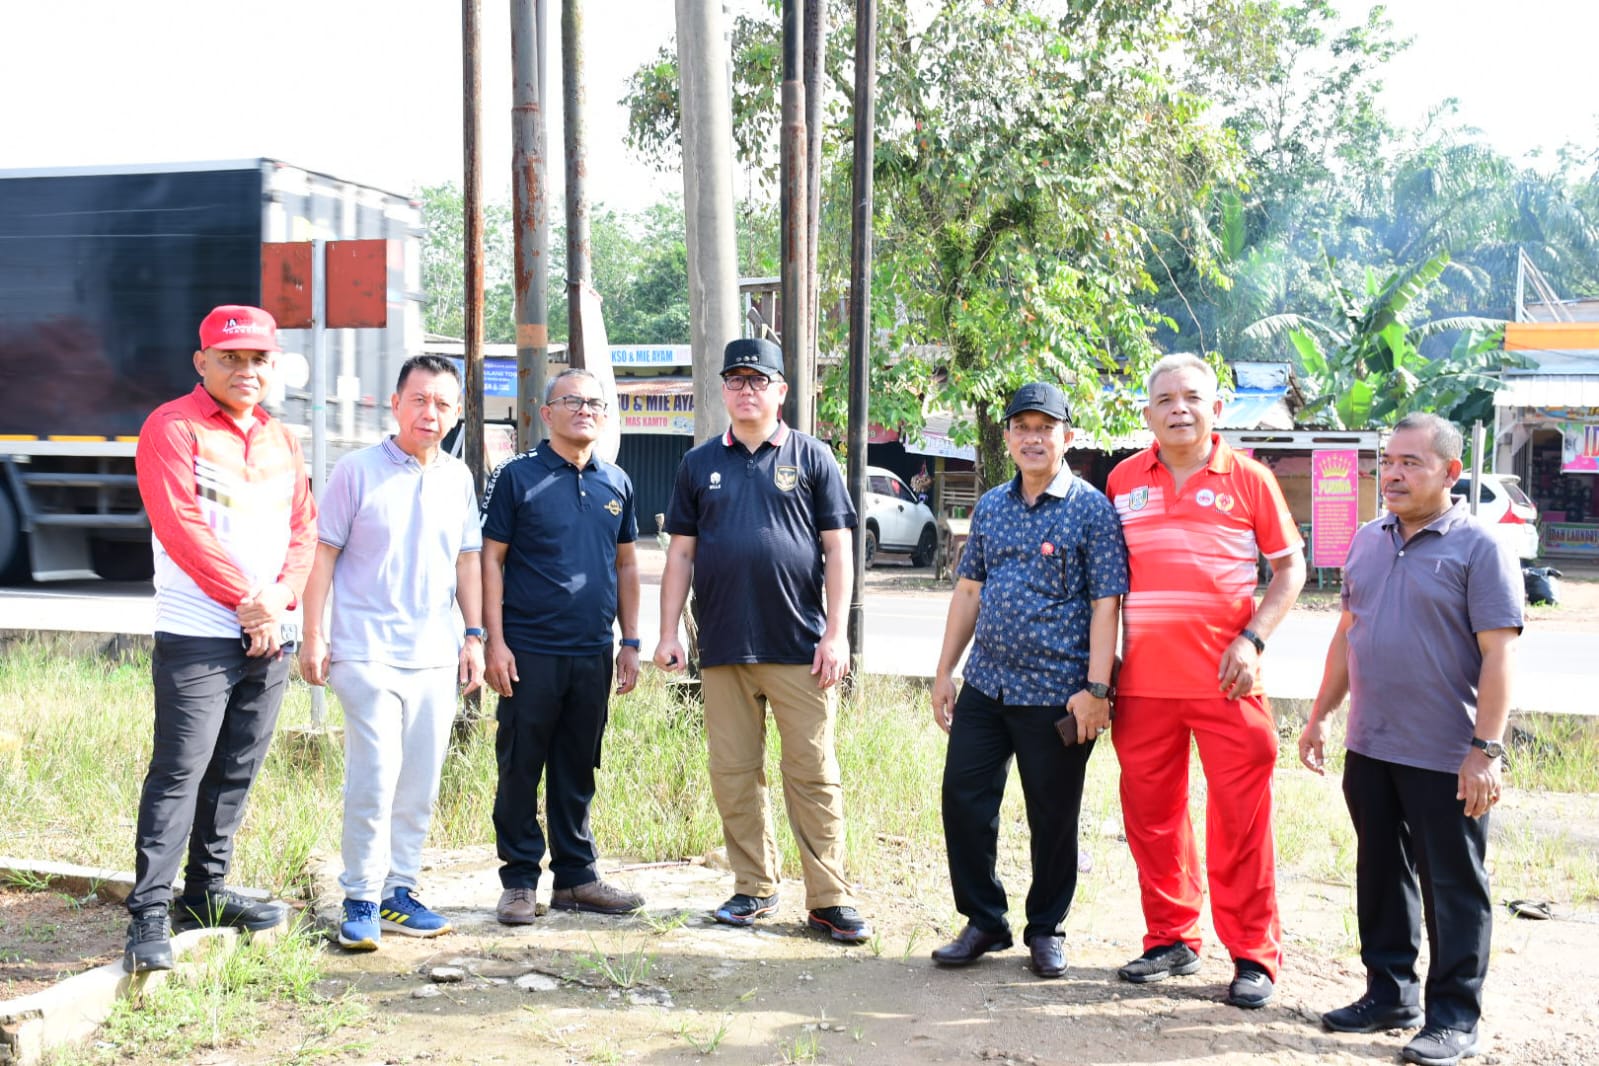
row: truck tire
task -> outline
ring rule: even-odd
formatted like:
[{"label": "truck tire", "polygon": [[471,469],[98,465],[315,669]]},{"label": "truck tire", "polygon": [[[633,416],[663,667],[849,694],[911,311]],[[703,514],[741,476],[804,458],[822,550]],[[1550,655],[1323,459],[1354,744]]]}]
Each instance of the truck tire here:
[{"label": "truck tire", "polygon": [[90,541],[90,552],[93,570],[103,581],[130,582],[149,581],[153,576],[153,557],[151,545],[147,540],[143,542],[95,538]]},{"label": "truck tire", "polygon": [[24,583],[30,575],[27,536],[21,530],[17,511],[7,490],[0,488],[0,584],[11,585]]}]

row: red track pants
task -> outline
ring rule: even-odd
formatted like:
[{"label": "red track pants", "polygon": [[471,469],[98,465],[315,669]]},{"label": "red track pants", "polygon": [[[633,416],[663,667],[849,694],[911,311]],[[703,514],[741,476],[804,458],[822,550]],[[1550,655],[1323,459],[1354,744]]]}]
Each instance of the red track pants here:
[{"label": "red track pants", "polygon": [[1263,697],[1190,699],[1119,696],[1116,701],[1113,741],[1121,767],[1120,790],[1127,839],[1138,869],[1142,904],[1146,922],[1145,950],[1182,940],[1196,951],[1202,946],[1198,930],[1203,891],[1200,859],[1189,812],[1190,735],[1196,740],[1208,787],[1206,801],[1206,862],[1215,934],[1234,959],[1249,959],[1268,969],[1275,981],[1281,958],[1282,938],[1275,886],[1275,863],[1271,821],[1271,789],[1278,742],[1274,719]]}]

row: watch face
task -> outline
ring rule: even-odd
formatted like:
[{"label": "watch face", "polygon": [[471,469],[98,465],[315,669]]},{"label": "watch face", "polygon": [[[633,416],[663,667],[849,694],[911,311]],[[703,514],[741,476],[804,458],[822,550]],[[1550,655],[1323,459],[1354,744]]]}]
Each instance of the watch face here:
[{"label": "watch face", "polygon": [[1104,699],[1108,697],[1110,691],[1108,685],[1101,683],[1090,683],[1086,685],[1086,691],[1093,697],[1097,699]]}]

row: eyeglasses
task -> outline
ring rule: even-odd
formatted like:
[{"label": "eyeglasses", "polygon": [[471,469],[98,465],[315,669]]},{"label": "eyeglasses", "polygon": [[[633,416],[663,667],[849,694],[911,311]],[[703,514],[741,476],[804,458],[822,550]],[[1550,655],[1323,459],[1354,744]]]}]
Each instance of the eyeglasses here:
[{"label": "eyeglasses", "polygon": [[568,411],[574,413],[585,409],[595,415],[604,414],[608,409],[608,403],[602,398],[585,398],[574,394],[570,394],[553,399],[550,405],[563,407]]},{"label": "eyeglasses", "polygon": [[773,380],[765,375],[757,374],[732,374],[723,378],[723,387],[729,391],[739,391],[747,389],[757,392],[765,392]]}]

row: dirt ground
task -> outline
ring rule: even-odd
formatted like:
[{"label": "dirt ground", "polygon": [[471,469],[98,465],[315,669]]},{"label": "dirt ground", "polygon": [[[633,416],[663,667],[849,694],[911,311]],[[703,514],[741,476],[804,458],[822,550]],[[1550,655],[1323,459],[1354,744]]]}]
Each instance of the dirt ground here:
[{"label": "dirt ground", "polygon": [[[908,856],[892,882],[860,885],[860,904],[879,934],[867,946],[841,947],[803,928],[803,887],[785,882],[780,913],[753,931],[717,925],[707,914],[729,891],[729,876],[714,857],[678,864],[607,863],[603,873],[645,893],[648,916],[618,918],[550,912],[526,928],[500,927],[492,918],[499,889],[492,852],[485,848],[429,856],[423,896],[453,919],[457,931],[430,941],[386,935],[378,952],[358,956],[330,946],[320,997],[350,997],[373,1008],[365,1020],[325,1037],[316,1033],[309,1009],[282,1006],[249,1044],[219,1048],[199,1061],[212,1065],[281,1062],[320,1048],[319,1060],[353,1063],[952,1063],[1071,1064],[1185,1062],[1216,1064],[1393,1062],[1406,1036],[1395,1031],[1367,1036],[1326,1033],[1316,1021],[1321,1012],[1354,1000],[1365,987],[1354,943],[1351,887],[1283,872],[1280,888],[1287,956],[1275,1001],[1262,1011],[1242,1012],[1220,1002],[1232,970],[1223,950],[1207,942],[1201,973],[1141,987],[1120,983],[1114,969],[1141,951],[1135,872],[1113,824],[1085,829],[1085,852],[1096,857],[1083,876],[1066,933],[1070,970],[1064,980],[1042,981],[1030,974],[1020,945],[960,971],[937,968],[927,954],[957,928],[940,855]],[[1573,909],[1555,900],[1555,919],[1535,922],[1498,912],[1483,1028],[1485,1064],[1593,1064],[1599,1041],[1599,998],[1578,961],[1599,956],[1599,908]],[[1599,797],[1514,795],[1499,819],[1591,825],[1599,818]],[[1021,870],[1002,870],[1016,900],[1026,891]]]},{"label": "dirt ground", "polygon": [[0,887],[0,1001],[18,998],[49,987],[55,981],[92,968],[120,956],[122,936],[128,915],[123,907],[94,895],[80,899],[54,890],[34,891],[18,887]]}]

